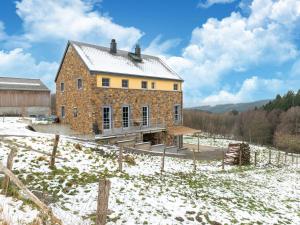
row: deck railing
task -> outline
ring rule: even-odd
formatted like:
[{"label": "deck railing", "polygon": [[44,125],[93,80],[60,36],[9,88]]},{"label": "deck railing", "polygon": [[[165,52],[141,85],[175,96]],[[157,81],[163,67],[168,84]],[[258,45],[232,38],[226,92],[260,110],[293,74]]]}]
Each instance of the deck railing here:
[{"label": "deck railing", "polygon": [[[146,130],[161,129],[165,129],[165,122],[164,118],[148,118],[147,122],[147,124],[145,120],[139,120],[131,119],[127,121],[119,120],[114,120],[110,122],[112,123],[102,124],[102,135],[113,135],[129,133],[141,131]],[[109,128],[110,129],[106,129],[104,128]]]}]

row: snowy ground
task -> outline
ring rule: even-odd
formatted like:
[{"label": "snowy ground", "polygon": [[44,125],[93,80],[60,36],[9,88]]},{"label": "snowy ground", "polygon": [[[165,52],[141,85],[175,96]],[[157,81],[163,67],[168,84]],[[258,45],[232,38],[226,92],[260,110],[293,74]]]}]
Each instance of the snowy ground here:
[{"label": "snowy ground", "polygon": [[[31,149],[47,152],[52,152],[53,135],[41,134],[27,131],[24,124],[16,122],[16,119],[8,119],[5,123],[0,121],[0,134],[10,134],[16,132],[29,137],[6,137],[0,140],[0,161],[6,162],[7,156],[11,149],[17,149],[18,153],[15,158],[13,171],[31,190],[43,194],[44,201],[53,208],[54,213],[67,225],[93,224],[95,217],[98,183],[100,177],[108,177],[112,182],[109,203],[109,207],[113,212],[108,219],[108,224],[240,224],[300,224],[300,169],[295,165],[291,165],[291,157],[287,158],[288,165],[284,165],[282,159],[278,168],[276,157],[278,152],[273,150],[273,165],[267,165],[269,148],[251,145],[251,149],[258,152],[259,164],[257,168],[250,166],[239,168],[228,166],[222,171],[219,162],[197,162],[197,173],[192,173],[193,167],[192,161],[172,158],[166,158],[164,175],[159,175],[161,158],[156,156],[131,155],[136,164],[124,163],[124,173],[117,172],[116,146],[98,146],[87,143],[80,143],[63,137],[59,144],[58,154],[61,158],[56,160],[56,170],[50,170],[48,166],[49,157],[35,151]],[[5,202],[13,202],[10,198],[0,197],[0,216],[2,208],[6,210],[12,207],[16,209],[16,219],[23,212],[28,220],[11,224],[25,224],[33,218],[35,214]],[[227,146],[229,140],[213,140],[208,138],[201,140],[201,144],[210,146],[223,147]],[[185,137],[185,141],[192,143],[197,143],[197,138]],[[12,211],[3,214],[7,217],[11,217]]]}]

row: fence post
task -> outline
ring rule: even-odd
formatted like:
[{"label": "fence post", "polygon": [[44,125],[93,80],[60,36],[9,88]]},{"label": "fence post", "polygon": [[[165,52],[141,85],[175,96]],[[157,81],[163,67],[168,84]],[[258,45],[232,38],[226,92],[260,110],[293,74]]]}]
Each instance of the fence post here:
[{"label": "fence post", "polygon": [[222,150],[222,170],[224,170],[225,158],[225,152],[223,148]]},{"label": "fence post", "polygon": [[110,180],[105,179],[101,179],[99,182],[98,196],[97,209],[96,221],[96,225],[105,225],[108,211],[108,206],[109,194],[111,186],[111,184]]},{"label": "fence post", "polygon": [[292,166],[294,163],[294,154],[292,153],[291,152],[292,156]]},{"label": "fence post", "polygon": [[199,132],[197,136],[198,144],[198,153],[200,150],[200,139],[199,141],[200,137],[198,136],[200,136]]},{"label": "fence post", "polygon": [[271,164],[271,156],[272,152],[271,154],[271,149],[269,149],[269,164]]},{"label": "fence post", "polygon": [[285,156],[284,161],[285,165],[287,162],[287,152],[285,152]]},{"label": "fence post", "polygon": [[195,151],[193,148],[193,171],[196,172],[196,162]]},{"label": "fence post", "polygon": [[278,151],[277,165],[278,167],[280,163],[280,151]]},{"label": "fence post", "polygon": [[166,146],[164,146],[163,154],[162,157],[161,170],[161,175],[164,170],[164,166],[165,156]]},{"label": "fence post", "polygon": [[255,151],[254,160],[254,164],[256,168],[257,165],[257,152]]},{"label": "fence post", "polygon": [[119,167],[119,171],[122,172],[122,168],[123,158],[123,146],[121,143],[121,146],[119,148],[119,154],[118,161]]},{"label": "fence post", "polygon": [[[17,150],[13,149],[12,149],[8,156],[7,161],[7,170],[8,168],[11,172],[13,165],[13,159],[17,154]],[[0,192],[4,195],[7,195],[7,193],[9,185],[10,180],[9,176],[5,175],[4,180],[3,178],[2,188],[2,192]]]},{"label": "fence post", "polygon": [[52,152],[50,164],[50,168],[54,168],[55,163],[55,159],[57,151],[57,149],[60,137],[57,133],[55,136],[54,144]]}]

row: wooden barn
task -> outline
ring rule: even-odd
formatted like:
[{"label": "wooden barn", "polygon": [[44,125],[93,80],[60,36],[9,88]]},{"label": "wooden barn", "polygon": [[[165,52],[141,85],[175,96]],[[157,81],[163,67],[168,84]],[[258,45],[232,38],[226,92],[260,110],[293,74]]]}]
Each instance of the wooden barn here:
[{"label": "wooden barn", "polygon": [[41,80],[37,79],[14,78],[8,77],[0,77],[0,115],[11,116],[30,116],[49,115],[50,111],[50,90],[43,84]]}]

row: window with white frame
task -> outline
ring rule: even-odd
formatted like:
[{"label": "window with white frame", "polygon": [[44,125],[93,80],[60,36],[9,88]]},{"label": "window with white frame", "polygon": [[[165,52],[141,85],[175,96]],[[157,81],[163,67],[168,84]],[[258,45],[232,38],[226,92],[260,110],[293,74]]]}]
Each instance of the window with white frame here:
[{"label": "window with white frame", "polygon": [[65,116],[65,106],[61,106],[61,117],[64,118]]},{"label": "window with white frame", "polygon": [[174,118],[175,122],[180,122],[181,117],[180,114],[180,105],[175,105],[174,108]]},{"label": "window with white frame", "polygon": [[123,128],[128,128],[129,126],[129,106],[123,106],[122,109],[122,124]]},{"label": "window with white frame", "polygon": [[79,90],[83,88],[83,82],[81,78],[80,78],[78,79],[77,80],[77,89]]},{"label": "window with white frame", "polygon": [[108,130],[111,129],[111,108],[109,107],[103,107],[103,128],[104,130]]},{"label": "window with white frame", "polygon": [[149,108],[148,106],[144,106],[143,108],[142,106],[142,125],[144,126],[148,126],[149,124]]},{"label": "window with white frame", "polygon": [[108,78],[102,78],[102,87],[109,87],[110,85],[110,79]]}]

